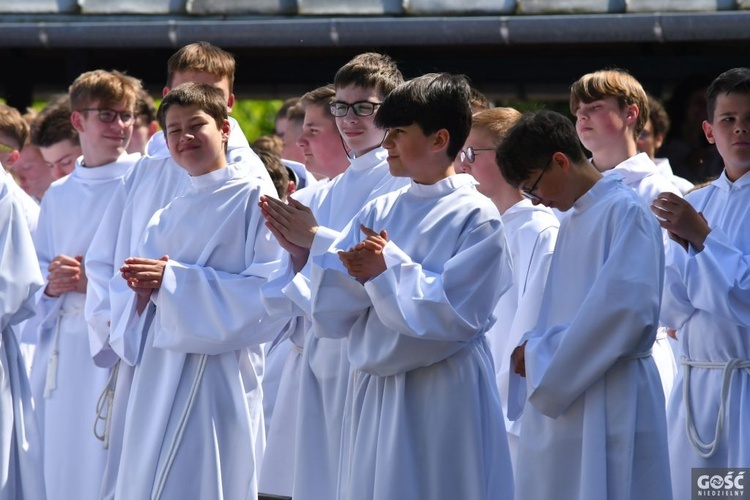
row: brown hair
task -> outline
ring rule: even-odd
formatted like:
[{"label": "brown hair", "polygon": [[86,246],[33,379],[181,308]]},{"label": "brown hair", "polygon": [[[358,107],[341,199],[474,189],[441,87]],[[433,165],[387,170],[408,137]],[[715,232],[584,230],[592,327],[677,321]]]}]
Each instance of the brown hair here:
[{"label": "brown hair", "polygon": [[102,107],[113,106],[119,103],[134,110],[138,92],[141,88],[141,81],[116,70],[109,71],[99,69],[80,74],[69,87],[70,104],[74,111],[83,109],[95,103]]},{"label": "brown hair", "polygon": [[219,79],[227,78],[229,85],[229,92],[233,93],[234,76],[236,68],[236,61],[232,54],[206,41],[199,41],[184,46],[171,56],[168,61],[168,70],[167,87],[172,88],[174,74],[193,71],[209,74]]},{"label": "brown hair", "polygon": [[588,103],[608,97],[616,98],[621,109],[631,105],[636,105],[639,111],[633,135],[636,139],[647,123],[649,113],[648,100],[646,93],[639,81],[624,70],[618,69],[606,69],[584,75],[571,86],[570,97],[570,110],[573,115],[581,102]]},{"label": "brown hair", "polygon": [[492,135],[495,147],[503,140],[507,132],[510,128],[522,115],[518,110],[508,107],[496,107],[475,114],[472,119],[472,128],[484,129]]}]

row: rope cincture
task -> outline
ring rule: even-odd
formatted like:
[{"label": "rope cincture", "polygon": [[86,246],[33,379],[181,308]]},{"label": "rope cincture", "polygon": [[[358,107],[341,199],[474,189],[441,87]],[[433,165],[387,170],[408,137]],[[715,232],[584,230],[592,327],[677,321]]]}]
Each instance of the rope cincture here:
[{"label": "rope cincture", "polygon": [[[734,358],[724,362],[693,361],[682,355],[681,363],[685,368],[684,373],[683,394],[686,416],[686,429],[689,441],[700,457],[707,459],[714,455],[718,446],[720,437],[723,431],[727,403],[729,402],[729,391],[734,373],[743,369],[750,374],[750,360]],[[714,439],[708,443],[702,441],[698,435],[693,416],[690,400],[690,373],[692,368],[715,369],[723,370],[720,404],[716,421]]]},{"label": "rope cincture", "polygon": [[[116,384],[119,372],[120,360],[111,368],[106,385],[97,402],[96,409],[96,417],[94,423],[94,434],[97,439],[103,443],[103,449],[109,449],[112,413]],[[98,431],[101,422],[105,426],[101,432]]]}]

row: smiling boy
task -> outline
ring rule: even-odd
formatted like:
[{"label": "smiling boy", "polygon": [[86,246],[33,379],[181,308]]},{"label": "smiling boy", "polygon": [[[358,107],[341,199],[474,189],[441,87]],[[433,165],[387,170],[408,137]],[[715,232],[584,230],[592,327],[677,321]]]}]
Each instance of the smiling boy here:
[{"label": "smiling boy", "polygon": [[171,156],[189,175],[190,189],[153,215],[132,257],[120,268],[123,281],[132,289],[128,315],[112,327],[125,343],[143,342],[134,371],[122,439],[122,451],[115,493],[115,499],[174,498],[213,500],[220,498],[256,498],[257,486],[253,416],[261,410],[261,401],[246,395],[255,386],[256,368],[251,352],[267,341],[261,321],[264,311],[259,295],[260,286],[278,265],[279,248],[266,228],[257,206],[261,195],[275,192],[273,186],[254,177],[242,163],[227,163],[226,150],[231,128],[224,93],[210,84],[189,82],[172,89],[163,100],[157,113]]},{"label": "smiling boy", "polygon": [[464,77],[441,73],[424,75],[401,85],[384,99],[375,124],[388,131],[383,143],[392,175],[411,180],[408,186],[370,201],[352,220],[326,254],[314,259],[312,315],[317,335],[346,338],[352,371],[346,400],[349,412],[343,428],[342,464],[339,470],[339,498],[368,500],[485,498],[510,499],[513,494],[512,473],[491,356],[485,333],[491,325],[494,305],[511,284],[510,261],[502,224],[496,207],[476,190],[473,177],[455,173],[453,163],[471,127],[470,88]]},{"label": "smiling boy", "polygon": [[[94,70],[79,75],[69,88],[71,110],[68,119],[78,133],[82,155],[77,159],[72,173],[52,183],[42,201],[38,227],[33,237],[46,287],[37,295],[37,316],[25,327],[28,333],[33,323],[37,344],[30,377],[44,439],[46,489],[61,499],[97,498],[107,452],[92,431],[92,412],[107,381],[109,370],[95,366],[89,354],[88,330],[83,311],[86,294],[87,276],[83,263],[100,220],[95,216],[104,212],[121,178],[141,155],[126,153],[134,120],[133,110],[140,81],[117,71]],[[73,449],[77,460],[68,460]]]}]

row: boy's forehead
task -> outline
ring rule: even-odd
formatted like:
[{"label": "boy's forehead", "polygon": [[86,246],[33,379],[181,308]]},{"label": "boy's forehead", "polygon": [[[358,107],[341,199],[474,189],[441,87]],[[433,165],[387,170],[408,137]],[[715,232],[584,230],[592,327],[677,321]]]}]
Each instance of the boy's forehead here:
[{"label": "boy's forehead", "polygon": [[349,96],[362,96],[366,97],[375,96],[379,98],[383,98],[385,96],[380,95],[374,87],[364,87],[353,83],[342,86],[338,87],[335,90],[337,98],[342,95]]},{"label": "boy's forehead", "polygon": [[220,77],[201,71],[178,71],[173,74],[172,83],[172,88],[176,87],[184,83],[190,82],[207,84],[222,90],[227,98],[229,97],[229,80],[225,77]]},{"label": "boy's forehead", "polygon": [[750,93],[738,92],[727,92],[716,95],[716,113],[732,113],[745,114],[750,112]]}]

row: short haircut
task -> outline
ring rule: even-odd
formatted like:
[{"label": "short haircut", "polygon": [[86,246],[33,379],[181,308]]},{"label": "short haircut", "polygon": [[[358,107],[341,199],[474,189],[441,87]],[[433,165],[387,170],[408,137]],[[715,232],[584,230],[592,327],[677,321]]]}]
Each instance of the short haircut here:
[{"label": "short haircut", "polygon": [[487,96],[475,87],[471,86],[470,100],[470,104],[472,109],[475,113],[480,111],[485,110],[491,109],[492,105]]},{"label": "short haircut", "polygon": [[290,180],[289,172],[282,162],[279,155],[267,150],[256,150],[257,154],[265,166],[272,180],[277,192],[279,199],[284,199],[287,192]]},{"label": "short haircut", "polygon": [[467,79],[462,75],[453,75],[446,73],[429,73],[404,83],[391,92],[384,100],[375,118],[375,125],[384,129],[415,124],[419,125],[426,136],[445,128],[449,133],[449,142],[446,154],[452,161],[461,149],[470,131],[472,115],[469,103],[470,88]]},{"label": "short haircut", "polygon": [[296,97],[290,97],[283,101],[281,106],[277,111],[275,117],[275,121],[282,118],[286,118],[287,111],[296,104],[300,101],[300,97],[294,96]]},{"label": "short haircut", "polygon": [[32,144],[38,147],[49,147],[67,140],[74,144],[80,144],[78,132],[73,126],[71,120],[71,109],[69,96],[67,94],[58,96],[47,103],[31,122],[30,127],[30,140]]},{"label": "short haircut", "polygon": [[352,85],[366,89],[372,89],[384,98],[399,85],[404,82],[403,76],[396,64],[389,56],[374,52],[367,52],[357,55],[345,64],[336,72],[333,84],[336,89]]},{"label": "short haircut", "polygon": [[738,93],[748,95],[750,95],[750,68],[744,67],[737,67],[726,71],[717,76],[706,90],[707,113],[708,121],[713,122],[716,105],[717,97],[722,94]]},{"label": "short haircut", "polygon": [[[304,109],[309,105],[316,105],[321,106],[328,110],[330,105],[336,101],[334,85],[330,84],[319,87],[308,92],[303,95],[300,100],[300,104]],[[334,119],[333,114],[330,119]]]},{"label": "short haircut", "polygon": [[97,102],[100,107],[107,107],[121,104],[132,109],[134,108],[138,92],[142,88],[140,80],[116,70],[109,71],[100,69],[81,73],[69,87],[69,93],[71,106],[74,111],[81,110]]},{"label": "short haircut", "polygon": [[616,98],[621,109],[634,104],[638,107],[639,112],[634,131],[636,139],[647,123],[649,110],[647,95],[640,82],[626,71],[621,69],[606,69],[584,75],[571,86],[570,97],[570,110],[573,115],[581,102],[588,103],[608,97]]},{"label": "short haircut", "polygon": [[648,96],[649,108],[649,119],[651,122],[653,136],[658,137],[665,138],[670,128],[670,119],[664,107],[658,99],[649,94]]},{"label": "short haircut", "polygon": [[199,41],[184,46],[172,55],[168,61],[168,68],[167,87],[172,88],[174,73],[197,72],[208,74],[218,79],[227,79],[230,93],[233,93],[233,88],[236,63],[234,56],[230,53],[206,41]]},{"label": "short haircut", "polygon": [[29,135],[29,127],[28,123],[18,109],[4,103],[0,103],[0,133],[15,141],[17,144],[7,144],[20,151],[26,143]]},{"label": "short haircut", "polygon": [[251,148],[257,153],[262,151],[281,156],[283,148],[283,139],[277,135],[273,134],[269,134],[265,135],[262,135],[255,139],[251,145]]},{"label": "short haircut", "polygon": [[201,111],[203,111],[215,120],[218,128],[222,126],[223,122],[228,118],[228,112],[226,104],[226,100],[222,90],[207,84],[194,82],[187,82],[170,90],[163,99],[160,104],[157,114],[160,125],[166,136],[167,132],[166,118],[169,110],[172,106],[188,107],[193,106],[198,106]]},{"label": "short haircut", "polygon": [[492,137],[495,147],[501,142],[510,128],[522,115],[518,110],[508,107],[495,107],[497,108],[488,109],[475,114],[472,118],[472,129],[479,129],[487,131]]},{"label": "short haircut", "polygon": [[151,96],[143,87],[138,93],[134,111],[134,114],[137,120],[140,120],[141,125],[149,124],[157,119],[156,114],[156,108],[154,99]]},{"label": "short haircut", "polygon": [[301,103],[302,102],[298,102],[287,110],[286,117],[288,121],[298,122],[300,124],[304,122],[304,118],[305,114],[304,108]]},{"label": "short haircut", "polygon": [[551,160],[554,153],[560,152],[566,155],[572,162],[577,164],[587,161],[573,122],[568,118],[559,113],[548,110],[524,113],[508,131],[504,139],[496,150],[496,161],[499,166],[504,177],[509,184],[516,187],[529,178],[532,172],[544,169]]}]

